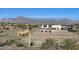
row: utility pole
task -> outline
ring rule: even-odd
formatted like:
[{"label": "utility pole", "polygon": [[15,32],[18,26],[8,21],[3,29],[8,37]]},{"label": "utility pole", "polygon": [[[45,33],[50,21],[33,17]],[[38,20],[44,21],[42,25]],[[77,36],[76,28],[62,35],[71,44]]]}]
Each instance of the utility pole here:
[{"label": "utility pole", "polygon": [[30,30],[29,32],[29,48],[30,46]]},{"label": "utility pole", "polygon": [[29,29],[28,28],[29,32],[29,46],[30,48],[31,37],[30,33],[31,35],[30,30],[30,26],[28,27]]}]

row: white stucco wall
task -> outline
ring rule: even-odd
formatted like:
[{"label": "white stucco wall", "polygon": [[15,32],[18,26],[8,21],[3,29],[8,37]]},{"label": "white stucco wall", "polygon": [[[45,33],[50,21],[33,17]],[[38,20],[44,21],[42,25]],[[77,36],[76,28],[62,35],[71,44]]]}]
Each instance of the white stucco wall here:
[{"label": "white stucco wall", "polygon": [[[51,28],[56,28],[56,30],[61,30],[62,26],[60,25],[51,25],[50,29]],[[44,27],[44,26],[43,24],[41,28],[45,28],[49,28],[49,25],[45,25],[47,27]]]},{"label": "white stucco wall", "polygon": [[52,25],[51,29],[52,28],[55,28],[61,30],[61,27],[63,26],[59,25]]}]

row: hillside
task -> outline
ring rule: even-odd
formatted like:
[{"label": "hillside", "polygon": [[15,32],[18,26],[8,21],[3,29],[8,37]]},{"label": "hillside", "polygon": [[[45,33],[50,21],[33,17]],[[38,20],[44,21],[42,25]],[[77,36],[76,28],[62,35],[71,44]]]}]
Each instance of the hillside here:
[{"label": "hillside", "polygon": [[60,19],[50,18],[34,18],[36,19],[27,17],[19,16],[15,18],[4,18],[0,20],[0,22],[6,22],[17,23],[21,23],[34,24],[66,24],[79,23],[79,20],[73,20],[65,18]]}]

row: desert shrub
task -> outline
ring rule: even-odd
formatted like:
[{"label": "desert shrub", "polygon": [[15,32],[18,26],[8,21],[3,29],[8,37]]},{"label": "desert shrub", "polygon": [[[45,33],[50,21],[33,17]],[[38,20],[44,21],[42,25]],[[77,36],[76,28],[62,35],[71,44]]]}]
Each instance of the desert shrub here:
[{"label": "desert shrub", "polygon": [[78,49],[76,43],[77,43],[76,40],[70,39],[64,39],[62,43],[62,49],[67,50],[71,50]]},{"label": "desert shrub", "polygon": [[0,42],[0,47],[3,47],[7,45],[4,41],[4,43]]},{"label": "desert shrub", "polygon": [[54,40],[50,38],[49,38],[45,40],[46,41],[42,43],[40,49],[58,49],[58,43]]},{"label": "desert shrub", "polygon": [[0,30],[0,33],[4,32],[2,31],[4,30]]},{"label": "desert shrub", "polygon": [[22,43],[21,39],[17,39],[16,41],[15,39],[15,43],[17,47],[21,47],[24,46],[23,41]]},{"label": "desert shrub", "polygon": [[17,40],[13,39],[11,39],[10,42],[12,43],[16,43]]},{"label": "desert shrub", "polygon": [[5,44],[6,42],[6,45],[11,45],[12,43],[8,40],[6,40]]},{"label": "desert shrub", "polygon": [[79,32],[79,30],[67,30],[70,32]]},{"label": "desert shrub", "polygon": [[19,39],[9,39],[11,40],[6,40],[6,43],[10,45],[13,44],[18,44],[16,43],[22,41]]},{"label": "desert shrub", "polygon": [[21,42],[16,42],[16,46],[19,47],[21,47],[25,45]]},{"label": "desert shrub", "polygon": [[[40,49],[49,49],[62,50],[78,50],[79,48],[79,44],[77,40],[71,39],[63,39],[63,41],[58,42],[55,40],[48,38],[50,39],[46,39],[45,42],[42,43]],[[77,43],[78,43],[78,44],[77,45]]]}]

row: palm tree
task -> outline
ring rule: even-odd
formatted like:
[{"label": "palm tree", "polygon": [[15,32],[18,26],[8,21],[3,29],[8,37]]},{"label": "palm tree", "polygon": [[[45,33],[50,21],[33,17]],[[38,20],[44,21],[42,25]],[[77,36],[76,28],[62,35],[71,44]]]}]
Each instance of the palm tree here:
[{"label": "palm tree", "polygon": [[5,23],[1,23],[1,25],[4,29],[5,27]]},{"label": "palm tree", "polygon": [[16,26],[24,30],[25,29],[27,28],[25,24],[19,24]]}]

